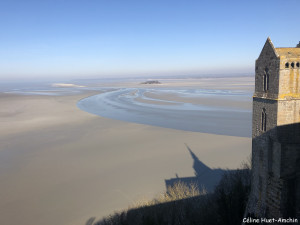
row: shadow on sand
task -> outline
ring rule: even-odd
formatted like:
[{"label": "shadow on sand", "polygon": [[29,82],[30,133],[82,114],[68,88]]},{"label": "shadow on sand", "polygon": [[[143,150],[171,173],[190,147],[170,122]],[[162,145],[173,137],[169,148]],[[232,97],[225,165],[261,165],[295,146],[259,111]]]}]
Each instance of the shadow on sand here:
[{"label": "shadow on sand", "polygon": [[193,164],[193,168],[195,172],[195,176],[191,177],[179,177],[176,173],[176,178],[166,179],[165,182],[166,188],[170,187],[179,182],[186,184],[188,186],[192,184],[193,184],[197,185],[200,190],[204,189],[209,192],[212,192],[217,184],[218,184],[225,172],[231,172],[234,170],[213,169],[210,168],[201,161],[199,159],[193,152],[187,144],[185,142],[185,145],[191,156],[194,161]]}]

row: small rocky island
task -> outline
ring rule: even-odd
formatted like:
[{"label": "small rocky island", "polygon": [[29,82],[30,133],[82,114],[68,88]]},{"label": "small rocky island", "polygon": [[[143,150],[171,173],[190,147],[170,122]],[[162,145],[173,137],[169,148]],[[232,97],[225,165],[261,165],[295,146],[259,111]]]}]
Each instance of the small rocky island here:
[{"label": "small rocky island", "polygon": [[147,81],[140,83],[142,84],[162,84],[157,80],[149,80]]}]

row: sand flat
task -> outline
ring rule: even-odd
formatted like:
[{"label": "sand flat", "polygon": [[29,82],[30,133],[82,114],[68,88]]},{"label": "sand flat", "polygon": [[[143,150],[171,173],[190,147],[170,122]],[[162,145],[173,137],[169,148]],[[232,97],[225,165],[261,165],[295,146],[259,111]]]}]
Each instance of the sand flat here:
[{"label": "sand flat", "polygon": [[70,225],[84,224],[92,216],[99,218],[117,210],[121,209],[146,196],[150,198],[160,192],[164,191],[164,180],[174,177],[176,172],[181,177],[193,175],[193,162],[183,143],[187,143],[194,153],[206,164],[211,167],[235,168],[250,155],[251,147],[251,139],[183,131],[124,122],[104,118],[90,114],[80,110],[75,106],[78,100],[92,93],[64,96],[25,96],[1,94],[0,99],[0,174],[0,224],[13,225],[17,224]]},{"label": "sand flat", "polygon": [[243,99],[231,99],[227,98],[220,99],[220,96],[197,96],[197,98],[189,97],[184,97],[174,93],[166,93],[162,95],[163,94],[152,92],[145,92],[144,95],[149,98],[154,99],[153,101],[156,99],[168,101],[180,101],[178,102],[197,104],[206,106],[219,107],[227,107],[250,110],[252,107],[252,105],[248,103],[250,102]]}]

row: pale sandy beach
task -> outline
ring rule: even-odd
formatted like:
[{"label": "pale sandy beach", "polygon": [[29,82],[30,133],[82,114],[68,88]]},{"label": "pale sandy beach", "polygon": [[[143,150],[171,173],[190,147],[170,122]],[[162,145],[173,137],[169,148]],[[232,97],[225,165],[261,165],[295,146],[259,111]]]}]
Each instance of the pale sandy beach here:
[{"label": "pale sandy beach", "polygon": [[[19,224],[28,225],[40,224],[47,225],[83,225],[92,216],[99,218],[113,212],[124,208],[145,197],[150,198],[165,190],[164,180],[174,177],[176,172],[180,177],[193,176],[193,161],[185,146],[185,142],[202,162],[212,168],[236,169],[251,153],[251,138],[246,138],[184,131],[124,122],[96,116],[80,110],[76,105],[79,100],[96,92],[86,92],[81,94],[62,96],[28,96],[12,94],[0,94],[0,224],[11,225]],[[251,87],[250,82],[246,86]]]},{"label": "pale sandy beach", "polygon": [[[199,205],[192,201],[178,200],[183,207],[177,207],[177,202],[165,205],[168,212],[154,217],[142,216],[146,223],[171,221],[174,225],[192,223],[240,225],[244,216],[260,215],[272,218],[282,209],[281,217],[299,215],[300,197],[294,198],[294,191],[299,189],[298,171],[288,174],[294,167],[284,168],[281,164],[288,164],[290,155],[298,157],[292,141],[282,138],[276,127],[297,122],[297,100],[300,94],[299,73],[300,28],[298,29],[300,1],[205,1],[159,0],[145,1],[79,0],[71,1],[63,0],[20,1],[0,0],[0,193],[0,225],[91,225],[111,215],[151,202],[163,194],[167,195],[167,189],[181,181],[193,193],[210,194],[213,198],[199,197],[201,201]],[[252,144],[256,139],[252,154],[260,159],[258,163],[253,158],[253,172],[257,168],[250,190],[247,182],[237,182],[236,187],[228,188],[232,177],[223,177],[226,172],[231,174],[251,162]],[[275,144],[265,152],[261,150],[269,140],[263,141],[270,131]],[[279,99],[286,108],[273,110]],[[197,213],[194,218],[193,208],[184,202],[191,202]],[[197,216],[202,209],[206,216]],[[199,186],[200,192],[195,192],[194,186]],[[299,158],[293,157],[290,162],[296,162]],[[174,205],[174,211],[168,209],[169,205]],[[219,203],[210,205],[211,199]],[[222,184],[226,190],[223,196]],[[277,136],[273,138],[274,128]],[[290,204],[283,208],[285,202]]]}]

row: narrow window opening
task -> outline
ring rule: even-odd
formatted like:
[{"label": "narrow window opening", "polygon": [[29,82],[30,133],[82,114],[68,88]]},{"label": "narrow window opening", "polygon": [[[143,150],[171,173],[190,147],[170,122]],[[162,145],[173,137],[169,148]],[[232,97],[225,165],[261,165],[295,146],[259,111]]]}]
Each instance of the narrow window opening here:
[{"label": "narrow window opening", "polygon": [[264,129],[265,132],[266,130],[266,128],[267,116],[265,112],[264,121],[264,125],[263,123]]},{"label": "narrow window opening", "polygon": [[267,121],[265,109],[263,109],[261,115],[261,129],[262,131],[266,131],[266,121]]},{"label": "narrow window opening", "polygon": [[299,62],[297,62],[296,65],[298,68],[300,67]]},{"label": "narrow window opening", "polygon": [[266,91],[266,83],[267,77],[266,79],[266,74],[264,74],[263,77],[263,91]]},{"label": "narrow window opening", "polygon": [[291,64],[292,69],[293,67],[294,69],[294,65],[295,65],[293,61]]},{"label": "narrow window opening", "polygon": [[264,92],[268,91],[269,87],[269,75],[267,71],[267,68],[266,71],[264,75],[263,76],[263,90]]},{"label": "narrow window opening", "polygon": [[285,66],[285,68],[289,68],[289,63],[286,63]]}]

